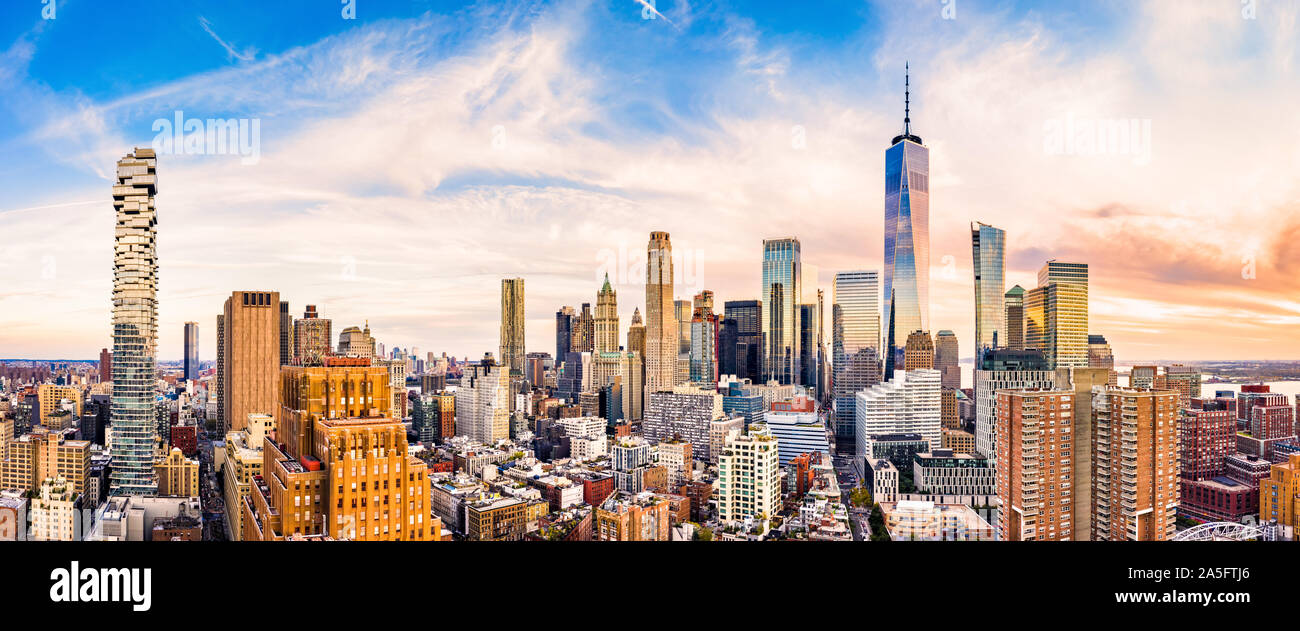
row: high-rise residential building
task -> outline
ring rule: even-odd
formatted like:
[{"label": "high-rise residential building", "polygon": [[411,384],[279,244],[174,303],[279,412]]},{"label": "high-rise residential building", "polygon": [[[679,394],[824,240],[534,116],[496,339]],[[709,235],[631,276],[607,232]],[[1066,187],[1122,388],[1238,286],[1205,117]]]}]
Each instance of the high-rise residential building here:
[{"label": "high-rise residential building", "polygon": [[286,300],[279,303],[279,342],[278,365],[288,365],[293,363],[293,319],[289,309],[289,304]]},{"label": "high-rise residential building", "polygon": [[[763,371],[763,351],[762,302],[757,300],[744,300],[724,302],[724,319],[734,321],[736,329],[734,348],[734,372],[722,370],[722,374],[733,374],[740,379],[749,379],[755,382],[761,382]],[[728,347],[724,346],[722,353],[725,358],[729,352]]]},{"label": "high-rise residential building", "polygon": [[1094,389],[1093,403],[1092,504],[1091,526],[1092,540],[1168,540],[1174,536],[1176,514],[1179,502],[1179,471],[1178,394],[1172,391],[1138,390],[1114,387]]},{"label": "high-rise residential building", "polygon": [[502,366],[511,373],[521,376],[524,372],[525,344],[525,295],[524,278],[502,279],[501,288],[500,358]]},{"label": "high-rise residential building", "polygon": [[184,326],[184,353],[183,372],[185,380],[197,380],[199,371],[199,357],[198,322],[186,322]]},{"label": "high-rise residential building", "polygon": [[1023,350],[1025,346],[1025,313],[1024,306],[1025,290],[1019,285],[1015,285],[1004,294],[1003,298],[1005,311],[1004,322],[1006,337],[1005,347],[1010,350]]},{"label": "high-rise residential building", "polygon": [[992,460],[996,460],[997,432],[996,391],[1006,389],[1052,389],[1056,384],[1055,371],[1049,370],[1041,352],[1033,350],[1021,351],[997,350],[985,354],[981,364],[977,364],[974,374],[974,389],[976,408],[976,452]]},{"label": "high-rise residential building", "polygon": [[741,521],[748,517],[766,521],[779,514],[781,507],[780,467],[777,440],[764,423],[749,425],[745,433],[727,438],[718,457],[719,477],[718,489],[716,493],[718,517],[723,523]]},{"label": "high-rise residential building", "polygon": [[979,222],[972,222],[971,229],[974,280],[975,330],[975,359],[977,366],[984,350],[1006,346],[1004,294],[1005,288],[1005,231]]},{"label": "high-rise residential building", "polygon": [[1179,393],[1179,400],[1180,408],[1189,406],[1192,399],[1201,397],[1201,372],[1198,367],[1175,364],[1164,368],[1165,387]]},{"label": "high-rise residential building", "polygon": [[112,495],[155,495],[157,487],[153,466],[153,451],[156,434],[155,399],[157,392],[156,367],[158,267],[156,232],[157,218],[154,198],[157,192],[156,155],[154,148],[137,148],[117,162],[116,182],[112,189],[115,223],[113,306],[113,346],[111,411],[113,465],[109,490]]},{"label": "high-rise residential building", "polygon": [[915,331],[909,334],[904,351],[904,357],[903,370],[907,371],[920,370],[930,370],[935,368],[934,363],[935,355],[934,342],[927,331]]},{"label": "high-rise residential building", "polygon": [[279,292],[257,291],[236,291],[225,301],[223,312],[218,321],[222,342],[217,362],[218,386],[220,426],[227,431],[241,431],[249,413],[272,413],[278,406],[280,332],[279,303]]},{"label": "high-rise residential building", "polygon": [[1092,368],[1103,368],[1108,370],[1108,386],[1118,386],[1118,374],[1114,368],[1114,357],[1110,346],[1103,335],[1090,335],[1088,337],[1088,366]]},{"label": "high-rise residential building", "polygon": [[107,348],[103,348],[100,353],[98,367],[100,382],[111,382],[112,376],[112,354]]},{"label": "high-rise residential building", "polygon": [[1025,299],[1025,347],[1042,351],[1050,368],[1078,366],[1088,367],[1088,265],[1081,263],[1069,263],[1050,260],[1038,272],[1038,287],[1028,292]]},{"label": "high-rise residential building", "polygon": [[564,306],[556,312],[556,362],[562,361],[571,350],[576,316],[574,308],[570,306]]},{"label": "high-rise residential building", "polygon": [[797,384],[801,373],[799,345],[801,284],[802,278],[800,243],[797,238],[779,238],[763,240],[762,269],[762,331],[766,346],[764,350],[765,381],[774,380],[781,384]]},{"label": "high-rise residential building", "polygon": [[[1157,387],[1157,384],[1159,367],[1154,365],[1143,365],[1141,366],[1134,366],[1130,369],[1129,376],[1129,388],[1149,389]],[[1159,384],[1162,388],[1164,384]]]},{"label": "high-rise residential building", "polygon": [[690,329],[690,382],[700,384],[717,384],[719,376],[719,318],[712,310],[713,302],[713,292],[706,290],[694,298],[694,309]]},{"label": "high-rise residential building", "polygon": [[894,434],[916,434],[929,443],[928,452],[941,447],[941,392],[939,372],[934,370],[916,370],[911,372],[897,371],[893,379],[876,385],[857,394],[856,454],[870,458],[867,443],[871,436]]},{"label": "high-rise residential building", "polygon": [[647,407],[650,403],[650,393],[671,391],[676,380],[679,333],[673,307],[673,264],[670,238],[668,232],[652,232],[647,246],[646,321],[645,386]]},{"label": "high-rise residential building", "polygon": [[1072,367],[1056,369],[1056,389],[1072,389],[1075,395],[1073,405],[1074,419],[1071,433],[1073,444],[1069,465],[1072,469],[1071,478],[1074,501],[1073,512],[1073,530],[1077,541],[1088,541],[1091,535],[1092,468],[1093,438],[1093,388],[1107,385],[1107,374],[1104,369]]},{"label": "high-rise residential building", "polygon": [[934,369],[939,370],[941,374],[942,387],[946,389],[961,389],[961,373],[959,363],[959,346],[955,333],[949,330],[940,330],[935,338]]},{"label": "high-rise residential building", "polygon": [[456,436],[466,436],[475,441],[490,445],[501,439],[509,438],[509,415],[510,411],[508,370],[504,367],[495,365],[489,358],[479,364],[466,367],[456,394]]},{"label": "high-rise residential building", "polygon": [[893,138],[885,154],[884,267],[884,278],[885,366],[884,375],[889,376],[902,362],[905,337],[914,331],[929,329],[929,276],[930,262],[929,221],[929,151],[920,137],[912,134],[910,128],[910,74],[905,79],[905,113],[903,133]]},{"label": "high-rise residential building", "polygon": [[1226,401],[1216,399],[1200,400],[1198,407],[1185,407],[1180,404],[1178,425],[1179,443],[1179,475],[1186,480],[1207,480],[1225,474],[1227,458],[1236,452],[1236,420],[1234,411],[1229,409]]},{"label": "high-rise residential building", "polygon": [[332,343],[333,339],[332,328],[332,320],[320,318],[315,305],[306,305],[303,317],[294,322],[294,349],[293,353],[294,363],[303,364],[319,364],[324,358],[333,352]]},{"label": "high-rise residential building", "polygon": [[1075,392],[1071,390],[1002,390],[997,392],[997,446],[996,485],[1000,506],[997,528],[999,540],[1008,541],[1068,541],[1076,538],[1074,515],[1076,484],[1071,463],[1078,456],[1073,450]]},{"label": "high-rise residential building", "polygon": [[619,319],[617,307],[617,292],[612,288],[607,273],[603,285],[598,293],[594,317],[594,353],[598,355],[602,353],[614,353],[620,350],[619,340],[620,334]]},{"label": "high-rise residential building", "polygon": [[724,416],[722,405],[722,395],[715,390],[700,389],[690,385],[682,385],[669,392],[654,392],[649,394],[642,424],[642,435],[649,441],[658,442],[679,436],[695,445],[700,459],[707,460],[712,456],[710,444],[710,428],[713,421]]},{"label": "high-rise residential building", "polygon": [[856,394],[880,382],[882,376],[880,362],[880,324],[879,273],[873,270],[839,272],[835,276],[832,291],[832,355],[834,410],[834,432],[841,451],[846,451],[856,442]]}]

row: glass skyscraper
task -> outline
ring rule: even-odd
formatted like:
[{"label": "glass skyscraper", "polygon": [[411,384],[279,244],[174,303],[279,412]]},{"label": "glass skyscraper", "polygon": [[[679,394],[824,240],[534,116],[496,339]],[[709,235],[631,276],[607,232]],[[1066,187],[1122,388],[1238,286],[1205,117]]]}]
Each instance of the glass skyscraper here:
[{"label": "glass skyscraper", "polygon": [[1038,287],[1027,292],[1025,299],[1025,347],[1042,351],[1050,369],[1088,366],[1088,265],[1081,263],[1069,263],[1050,260],[1038,272]]},{"label": "glass skyscraper", "polygon": [[763,240],[762,281],[762,330],[765,336],[765,380],[774,380],[783,385],[799,383],[801,373],[800,358],[800,339],[801,261],[800,244],[797,238]]},{"label": "glass skyscraper", "polygon": [[154,200],[157,190],[155,150],[138,148],[117,162],[116,182],[112,189],[116,221],[115,229],[113,301],[113,344],[111,412],[113,434],[110,491],[112,495],[154,496],[158,492],[154,467],[156,376],[157,269],[156,212]]},{"label": "glass skyscraper", "polygon": [[839,447],[842,452],[846,445],[853,445],[856,435],[856,393],[881,381],[881,370],[879,360],[880,336],[880,318],[879,271],[842,271],[834,276],[832,300],[832,389],[834,397],[833,425]]},{"label": "glass skyscraper", "polygon": [[198,324],[195,322],[186,322],[184,325],[184,369],[183,371],[185,380],[198,380],[199,376],[198,331]]},{"label": "glass skyscraper", "polygon": [[975,362],[978,367],[985,350],[1007,346],[1008,341],[1006,333],[1004,301],[1005,271],[1005,231],[975,221],[971,226],[975,300]]},{"label": "glass skyscraper", "polygon": [[904,132],[893,139],[885,157],[884,283],[884,318],[886,330],[885,374],[890,376],[896,367],[901,367],[904,343],[911,332],[928,330],[930,249],[928,228],[929,212],[928,162],[930,153],[920,137],[910,133],[910,92],[908,90],[905,109]]}]

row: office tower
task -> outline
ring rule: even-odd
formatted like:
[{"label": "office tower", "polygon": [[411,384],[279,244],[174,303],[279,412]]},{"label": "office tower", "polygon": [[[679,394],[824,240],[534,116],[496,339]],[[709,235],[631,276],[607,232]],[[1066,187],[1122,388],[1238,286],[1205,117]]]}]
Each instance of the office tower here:
[{"label": "office tower", "polygon": [[942,387],[946,389],[961,389],[961,375],[959,363],[959,348],[957,338],[951,330],[940,330],[935,338],[934,369],[939,370],[941,374]]},{"label": "office tower", "polygon": [[1169,540],[1175,533],[1175,520],[1179,499],[1178,394],[1171,391],[1142,391],[1113,387],[1094,389],[1093,405],[1092,502],[1091,528],[1093,540]]},{"label": "office tower", "polygon": [[71,405],[71,412],[77,418],[81,417],[83,394],[78,387],[46,383],[37,387],[37,393],[38,407],[36,417],[36,424],[47,426],[50,416],[63,410],[65,401]]},{"label": "office tower", "polygon": [[817,266],[803,263],[800,282],[799,348],[800,372],[798,383],[809,389],[818,402],[824,398],[824,364],[826,360],[826,351],[824,343],[824,295],[819,286],[819,270]]},{"label": "office tower", "polygon": [[217,367],[220,383],[218,395],[221,399],[219,424],[227,431],[240,431],[250,413],[272,413],[278,406],[280,321],[278,307],[280,302],[278,292],[252,291],[236,291],[225,301],[223,313],[219,319],[222,341]]},{"label": "office tower", "polygon": [[263,441],[262,479],[250,489],[251,502],[244,503],[244,540],[280,540],[321,536],[362,541],[433,541],[441,539],[440,522],[432,517],[426,464],[409,454],[403,422],[385,416],[385,403],[392,398],[388,370],[356,359],[322,367],[284,367],[281,372],[282,402],[275,439]]},{"label": "office tower", "polygon": [[1189,366],[1178,364],[1165,367],[1165,387],[1179,393],[1179,402],[1180,408],[1189,406],[1192,399],[1201,397],[1201,374],[1200,369],[1194,366]]},{"label": "office tower", "polygon": [[354,326],[345,328],[340,334],[337,350],[338,355],[351,357],[368,358],[383,357],[383,353],[376,353],[376,340],[371,336],[368,321],[363,329]]},{"label": "office tower", "polygon": [[647,248],[646,315],[646,380],[645,385],[647,406],[649,403],[649,393],[671,391],[675,384],[679,343],[679,334],[673,306],[673,267],[671,245],[668,232],[651,232]]},{"label": "office tower", "polygon": [[501,365],[509,372],[521,376],[524,371],[525,343],[525,295],[524,278],[502,279],[501,288],[500,356]]},{"label": "office tower", "polygon": [[303,317],[293,322],[294,332],[294,346],[293,355],[295,364],[319,364],[324,358],[333,352],[332,343],[333,338],[332,329],[332,320],[320,318],[315,305],[306,305]]},{"label": "office tower", "polygon": [[835,275],[832,292],[832,356],[834,408],[834,429],[840,452],[847,452],[856,441],[856,394],[881,381],[880,350],[879,272],[872,270],[840,272]]},{"label": "office tower", "polygon": [[278,365],[288,365],[293,363],[293,319],[289,310],[289,304],[286,300],[279,303],[279,342]]},{"label": "office tower", "polygon": [[735,372],[724,372],[724,374],[733,374],[740,379],[748,379],[757,383],[762,382],[763,367],[762,302],[757,300],[745,300],[724,302],[724,318],[736,321],[736,341],[735,346],[736,368]]},{"label": "office tower", "polygon": [[1068,263],[1049,260],[1038,272],[1038,287],[1028,292],[1025,299],[1025,347],[1042,351],[1050,368],[1074,366],[1088,367],[1088,265],[1081,263]]},{"label": "office tower", "polygon": [[1005,317],[1004,322],[1006,333],[1005,347],[1010,350],[1023,350],[1025,346],[1025,316],[1024,303],[1025,291],[1020,285],[1015,285],[1004,294]]},{"label": "office tower", "polygon": [[920,137],[913,135],[910,130],[910,74],[905,80],[905,116],[903,133],[893,138],[885,156],[884,275],[885,375],[890,376],[903,359],[903,339],[913,331],[929,329],[929,282],[930,252],[928,224],[929,220],[929,151]]},{"label": "office tower", "polygon": [[924,331],[913,331],[908,337],[905,347],[903,369],[907,371],[918,370],[929,370],[934,369],[934,344],[928,332]]},{"label": "office tower", "polygon": [[715,390],[705,390],[683,385],[670,392],[654,392],[649,394],[642,424],[642,436],[652,442],[661,442],[678,436],[698,446],[700,459],[708,460],[712,455],[709,446],[709,432],[712,421],[723,416],[722,395]]},{"label": "office tower", "polygon": [[255,414],[247,418],[244,431],[226,433],[225,446],[226,455],[222,470],[226,512],[225,517],[227,537],[231,541],[241,541],[243,533],[243,505],[250,497],[251,485],[255,478],[262,475],[262,450],[264,437],[274,428],[273,417],[268,414]]},{"label": "office tower", "polygon": [[856,410],[857,418],[856,454],[870,457],[867,444],[870,436],[893,434],[916,434],[929,443],[926,452],[941,447],[941,398],[940,375],[939,371],[922,369],[908,372],[897,371],[893,379],[873,386],[857,394]]},{"label": "office tower", "polygon": [[[640,391],[634,394],[635,399],[640,402],[638,409],[644,409],[644,402],[647,382],[646,363],[646,329],[638,306],[634,312],[627,336],[627,352],[638,354],[638,359],[640,366],[640,381],[641,387]],[[639,413],[636,418],[640,417]]]},{"label": "office tower", "polygon": [[591,311],[590,303],[582,303],[580,313],[574,317],[571,344],[572,352],[594,352],[595,344],[595,328],[594,317]]},{"label": "office tower", "polygon": [[1158,375],[1158,366],[1150,365],[1134,366],[1130,369],[1129,378],[1129,388],[1150,389],[1156,387]]},{"label": "office tower", "polygon": [[618,418],[637,420],[642,419],[644,385],[641,381],[643,368],[640,355],[632,352],[613,351],[594,355],[589,359],[590,378],[586,389],[603,391],[613,384],[618,384],[619,410]]},{"label": "office tower", "polygon": [[765,346],[763,354],[765,368],[763,381],[774,380],[781,384],[797,384],[801,373],[799,344],[801,284],[802,277],[800,243],[795,237],[763,240],[762,281],[762,330]]},{"label": "office tower", "polygon": [[197,380],[199,372],[198,329],[198,324],[195,322],[186,322],[184,326],[184,364],[183,371],[185,380]]},{"label": "office tower", "polygon": [[1088,366],[1094,368],[1105,368],[1108,372],[1108,386],[1118,386],[1118,375],[1114,368],[1114,357],[1110,346],[1103,335],[1090,335],[1088,337]]},{"label": "office tower", "polygon": [[727,438],[718,457],[719,467],[719,489],[716,495],[719,520],[725,523],[743,520],[750,517],[765,521],[778,515],[781,508],[781,492],[779,454],[776,441],[766,425],[762,423],[751,425],[744,434]]},{"label": "office tower", "polygon": [[469,437],[473,441],[490,445],[501,439],[509,438],[509,422],[510,402],[508,369],[496,365],[489,357],[479,364],[466,367],[456,394],[456,435]]},{"label": "office tower", "polygon": [[694,311],[691,301],[677,299],[674,303],[674,315],[678,330],[678,336],[679,344],[677,360],[677,369],[675,377],[675,384],[680,385],[690,381],[691,325]]},{"label": "office tower", "polygon": [[156,370],[157,292],[158,279],[156,230],[157,220],[154,198],[157,192],[155,149],[137,149],[117,162],[116,183],[112,190],[116,218],[115,227],[113,303],[113,338],[111,414],[113,431],[113,464],[110,486],[111,495],[155,495],[157,486],[153,468],[155,430],[154,405],[157,392]]},{"label": "office tower", "polygon": [[1072,438],[1073,446],[1070,461],[1073,502],[1073,529],[1075,541],[1087,541],[1091,535],[1091,455],[1093,451],[1092,416],[1092,393],[1094,388],[1107,385],[1107,374],[1104,369],[1094,368],[1071,367],[1056,369],[1056,390],[1074,390]]},{"label": "office tower", "polygon": [[571,351],[576,317],[574,308],[570,306],[564,306],[556,312],[556,361],[561,361]]},{"label": "office tower", "polygon": [[1268,477],[1260,480],[1260,496],[1259,519],[1262,524],[1275,520],[1278,525],[1300,531],[1300,452],[1295,452],[1288,455],[1286,461],[1272,465]]},{"label": "office tower", "polygon": [[1071,390],[1002,390],[997,392],[997,491],[1001,508],[997,525],[999,539],[1006,541],[1066,541],[1075,539],[1074,527],[1075,483],[1070,462],[1079,455],[1073,453],[1072,433],[1075,392]]},{"label": "office tower", "polygon": [[200,494],[199,475],[199,460],[186,458],[181,449],[174,448],[165,456],[155,459],[155,469],[158,480],[158,496],[163,497],[186,497],[199,498]]},{"label": "office tower", "polygon": [[734,319],[724,317],[718,321],[718,337],[717,341],[718,355],[718,369],[719,375],[735,375],[742,366],[743,358],[738,356],[739,336],[738,322]]},{"label": "office tower", "polygon": [[979,454],[991,459],[996,460],[997,430],[996,391],[1006,389],[1053,389],[1057,383],[1054,371],[1049,370],[1041,352],[1033,350],[1013,351],[1000,349],[985,354],[981,364],[977,365],[974,374],[974,389],[976,408],[976,449]]},{"label": "office tower", "polygon": [[617,292],[612,289],[607,273],[603,285],[598,293],[594,319],[594,350],[595,354],[619,352],[620,348],[619,341],[620,333],[617,306]]},{"label": "office tower", "polygon": [[103,348],[100,353],[98,365],[99,378],[101,383],[106,382],[111,382],[112,376],[112,357],[107,348]]},{"label": "office tower", "polygon": [[821,420],[815,400],[804,396],[800,396],[790,400],[773,403],[771,410],[764,413],[761,421],[777,441],[780,458],[780,466],[784,467],[797,457],[804,454],[820,453],[829,458],[831,452],[827,436],[827,427]]},{"label": "office tower", "polygon": [[589,391],[592,385],[592,367],[593,359],[590,353],[571,351],[565,358],[558,378],[555,394],[570,404],[577,403],[581,393]]},{"label": "office tower", "polygon": [[975,297],[975,360],[977,365],[984,350],[1006,346],[1004,294],[1005,258],[1005,231],[979,222],[973,222],[971,226]]}]

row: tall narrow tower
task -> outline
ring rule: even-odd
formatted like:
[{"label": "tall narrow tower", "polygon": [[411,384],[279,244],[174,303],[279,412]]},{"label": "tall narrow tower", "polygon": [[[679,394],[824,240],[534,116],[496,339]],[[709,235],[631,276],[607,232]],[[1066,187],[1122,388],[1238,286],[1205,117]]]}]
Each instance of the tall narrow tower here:
[{"label": "tall narrow tower", "polygon": [[617,308],[617,292],[613,290],[606,273],[604,283],[597,296],[594,319],[594,351],[598,356],[600,353],[619,352],[619,318]]},{"label": "tall narrow tower", "polygon": [[111,189],[116,217],[115,230],[113,304],[113,346],[111,411],[113,423],[111,495],[156,496],[157,482],[153,465],[155,435],[157,284],[156,210],[154,200],[157,190],[155,150],[138,148],[117,162],[116,183]]},{"label": "tall narrow tower", "polygon": [[903,133],[893,138],[885,157],[884,283],[885,361],[885,379],[891,378],[893,370],[901,367],[905,341],[911,332],[928,330],[928,306],[930,254],[928,225],[929,215],[928,161],[930,153],[921,138],[910,132],[910,75],[905,78],[905,116]]},{"label": "tall narrow tower", "polygon": [[[651,232],[647,248],[646,313],[646,393],[671,391],[674,385],[679,349],[679,332],[674,310],[673,289],[673,267],[671,245],[668,232]],[[647,393],[646,404],[650,399]]]},{"label": "tall narrow tower", "polygon": [[971,226],[975,298],[975,366],[979,366],[985,351],[996,348],[1008,347],[1008,339],[1004,301],[1005,251],[1005,232],[995,227],[975,221]]},{"label": "tall narrow tower", "polygon": [[522,375],[524,371],[525,349],[525,309],[524,278],[502,279],[501,294],[500,355],[502,366],[513,373]]}]

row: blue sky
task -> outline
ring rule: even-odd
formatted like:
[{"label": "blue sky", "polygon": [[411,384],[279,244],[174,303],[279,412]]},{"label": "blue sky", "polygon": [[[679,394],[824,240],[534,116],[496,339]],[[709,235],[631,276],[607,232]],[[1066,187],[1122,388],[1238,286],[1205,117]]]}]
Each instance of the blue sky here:
[{"label": "blue sky", "polygon": [[[381,342],[474,357],[495,348],[499,277],[527,279],[529,350],[547,350],[557,307],[592,302],[610,254],[643,251],[650,230],[668,230],[695,270],[678,296],[712,288],[722,301],[757,297],[761,239],[797,235],[828,299],[835,271],[881,267],[883,149],[901,126],[903,62],[913,65],[913,126],[932,149],[932,327],[956,330],[966,356],[972,329],[969,224],[981,220],[1008,230],[1008,284],[1033,285],[1036,268],[1051,256],[1091,263],[1093,330],[1110,338],[1119,359],[1291,357],[1300,351],[1300,254],[1288,245],[1299,232],[1295,163],[1300,162],[1297,98],[1297,1],[1261,0],[1248,19],[1239,0],[1040,2],[905,0],[850,2],[698,2],[658,0],[653,21],[636,0],[537,3],[356,0],[354,21],[335,0],[138,2],[128,10],[89,0],[56,0],[55,20],[43,20],[41,0],[14,0],[0,5],[0,151],[12,158],[0,175],[6,194],[0,204],[0,355],[92,357],[108,340],[112,223],[107,181],[117,157],[154,139],[157,120],[222,118],[258,122],[258,156],[169,154],[160,158],[160,356],[178,358],[182,322],[200,322],[204,358],[213,356],[215,315],[232,289],[279,289],[297,313],[312,302],[340,328],[368,320]],[[1056,155],[1044,148],[1046,131],[1066,120],[1150,122],[1150,159],[1138,165],[1129,155]],[[625,270],[615,275],[624,327],[643,300],[643,286]],[[1255,277],[1242,278],[1248,256]]]}]

